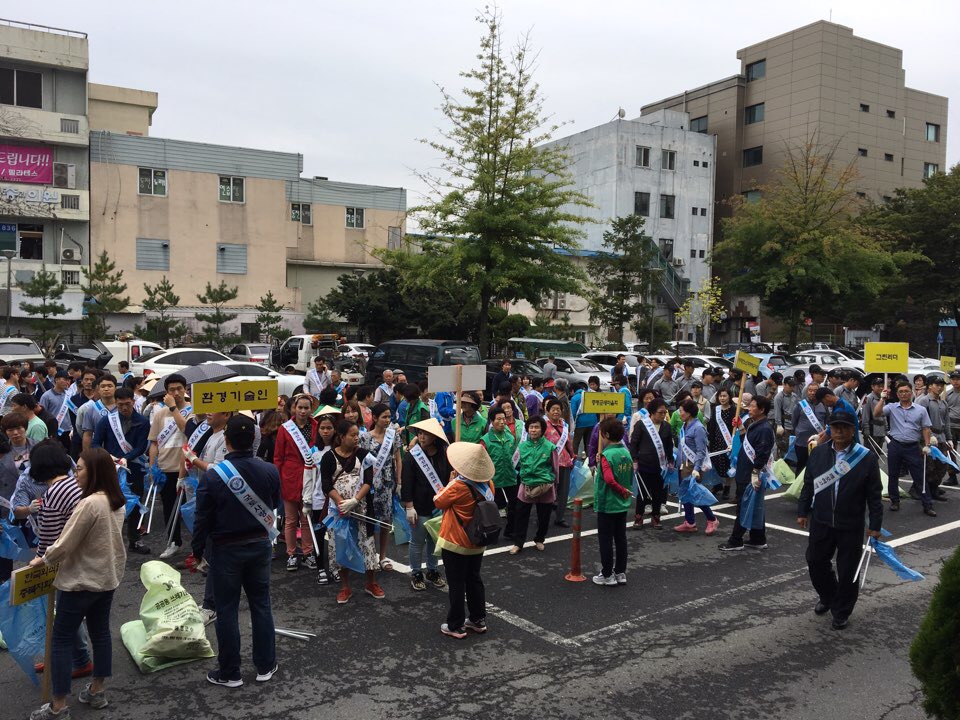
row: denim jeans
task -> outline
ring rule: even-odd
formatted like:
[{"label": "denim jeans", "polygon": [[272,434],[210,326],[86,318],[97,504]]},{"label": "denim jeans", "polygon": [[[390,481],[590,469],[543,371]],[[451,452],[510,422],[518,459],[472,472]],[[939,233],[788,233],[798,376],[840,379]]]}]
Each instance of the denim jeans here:
[{"label": "denim jeans", "polygon": [[435,548],[435,543],[424,527],[424,523],[432,518],[430,516],[418,515],[417,522],[411,529],[411,537],[409,547],[409,563],[412,573],[419,573],[422,569],[424,550],[426,544],[426,561],[427,571],[436,571],[438,566],[438,557],[434,554]]},{"label": "denim jeans", "polygon": [[51,658],[53,695],[58,697],[70,694],[72,672],[76,655],[77,636],[85,618],[93,651],[94,677],[103,678],[112,676],[112,642],[109,623],[110,613],[114,590],[102,592],[82,591],[66,591],[58,593],[57,611],[53,628]]},{"label": "denim jeans", "polygon": [[240,635],[238,612],[241,588],[246,596],[252,621],[253,661],[258,673],[266,673],[273,669],[276,663],[274,621],[272,614],[270,596],[270,572],[272,545],[267,539],[244,543],[214,545],[210,572],[212,576],[217,615],[215,625],[219,649],[218,658],[221,676],[228,679],[240,679]]}]

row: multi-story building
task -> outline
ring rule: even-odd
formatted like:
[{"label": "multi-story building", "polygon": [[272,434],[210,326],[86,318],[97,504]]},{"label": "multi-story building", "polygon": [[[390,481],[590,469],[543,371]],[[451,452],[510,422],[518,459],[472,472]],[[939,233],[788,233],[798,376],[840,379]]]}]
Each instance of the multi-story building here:
[{"label": "multi-story building", "polygon": [[[709,253],[713,238],[715,150],[713,137],[689,130],[689,116],[682,112],[666,110],[634,120],[619,119],[551,142],[549,146],[563,147],[567,155],[575,189],[587,196],[593,207],[572,206],[564,208],[593,221],[583,226],[582,258],[602,250],[604,235],[614,218],[635,214],[645,218],[644,231],[657,247],[658,284],[653,289],[658,316],[671,323],[673,313],[683,304],[688,293],[710,276]],[[539,314],[568,317],[579,338],[590,343],[594,340],[587,302],[583,297],[556,295],[545,298],[540,309],[520,304],[520,311],[532,318]],[[693,336],[694,328],[681,328],[684,337]],[[626,339],[634,340],[634,333],[626,329]],[[650,339],[643,333],[637,340]]]},{"label": "multi-story building", "polygon": [[[716,136],[716,181],[717,219],[730,212],[722,202],[737,195],[756,196],[784,163],[788,149],[814,139],[824,148],[836,148],[835,161],[841,164],[855,161],[859,174],[855,188],[862,198],[879,203],[892,196],[896,188],[916,188],[932,173],[946,170],[947,98],[906,86],[902,50],[855,36],[851,28],[820,21],[739,50],[740,73],[642,107],[642,117],[667,109],[687,111],[691,130]],[[748,320],[752,303],[735,299],[731,312],[736,327]]]},{"label": "multi-story building", "polygon": [[88,45],[86,33],[2,20],[0,24],[0,46],[4,47],[0,64],[0,249],[10,268],[0,268],[0,306],[6,314],[8,269],[11,277],[10,312],[15,329],[23,329],[26,315],[19,307],[24,298],[18,283],[28,282],[41,267],[55,274],[67,286],[62,301],[69,312],[60,318],[68,322],[82,318],[81,268],[89,262],[90,183],[89,179],[87,97]]}]

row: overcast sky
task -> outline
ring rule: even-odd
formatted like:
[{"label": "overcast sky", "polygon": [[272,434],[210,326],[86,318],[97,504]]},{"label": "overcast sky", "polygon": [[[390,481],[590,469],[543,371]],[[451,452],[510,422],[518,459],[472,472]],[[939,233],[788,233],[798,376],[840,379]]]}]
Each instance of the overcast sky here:
[{"label": "overcast sky", "polygon": [[[422,0],[364,2],[216,1],[126,3],[47,0],[3,9],[4,17],[85,31],[90,35],[90,81],[158,91],[159,104],[150,133],[155,136],[303,153],[305,176],[320,175],[336,180],[407,187],[409,204],[418,203],[423,187],[413,173],[436,165],[436,155],[417,139],[434,135],[441,122],[437,84],[456,89],[462,85],[458,72],[473,66],[482,29],[474,20],[481,3]],[[908,86],[950,97],[950,132],[959,127],[960,74],[956,67],[960,3],[917,0],[908,3],[810,0],[803,2],[575,2],[567,0],[501,0],[506,38],[512,41],[528,29],[540,54],[537,75],[549,112],[568,124],[561,135],[610,121],[622,105],[628,118],[638,116],[642,105],[738,72],[737,49],[824,18],[851,27],[856,35],[902,49]],[[960,142],[947,145],[948,166],[958,162]]]}]

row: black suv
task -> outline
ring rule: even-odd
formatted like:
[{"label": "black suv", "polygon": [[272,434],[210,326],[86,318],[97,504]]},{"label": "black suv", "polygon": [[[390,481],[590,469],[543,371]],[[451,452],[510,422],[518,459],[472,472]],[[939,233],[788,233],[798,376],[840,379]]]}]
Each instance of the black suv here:
[{"label": "black suv", "polygon": [[440,365],[481,365],[479,349],[466,341],[454,340],[409,339],[389,341],[381,344],[371,354],[366,367],[365,383],[374,387],[382,383],[382,374],[384,370],[400,370],[404,372],[408,382],[417,382],[427,378],[428,367]]}]

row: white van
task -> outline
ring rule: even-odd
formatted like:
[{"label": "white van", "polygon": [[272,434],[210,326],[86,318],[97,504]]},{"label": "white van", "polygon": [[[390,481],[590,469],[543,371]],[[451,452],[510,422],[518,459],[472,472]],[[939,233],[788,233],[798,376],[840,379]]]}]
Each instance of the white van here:
[{"label": "white van", "polygon": [[137,360],[143,355],[165,349],[160,345],[153,342],[132,338],[124,341],[107,341],[101,342],[112,355],[106,367],[107,371],[115,374],[119,373],[118,363],[122,360],[126,360],[131,363]]}]

